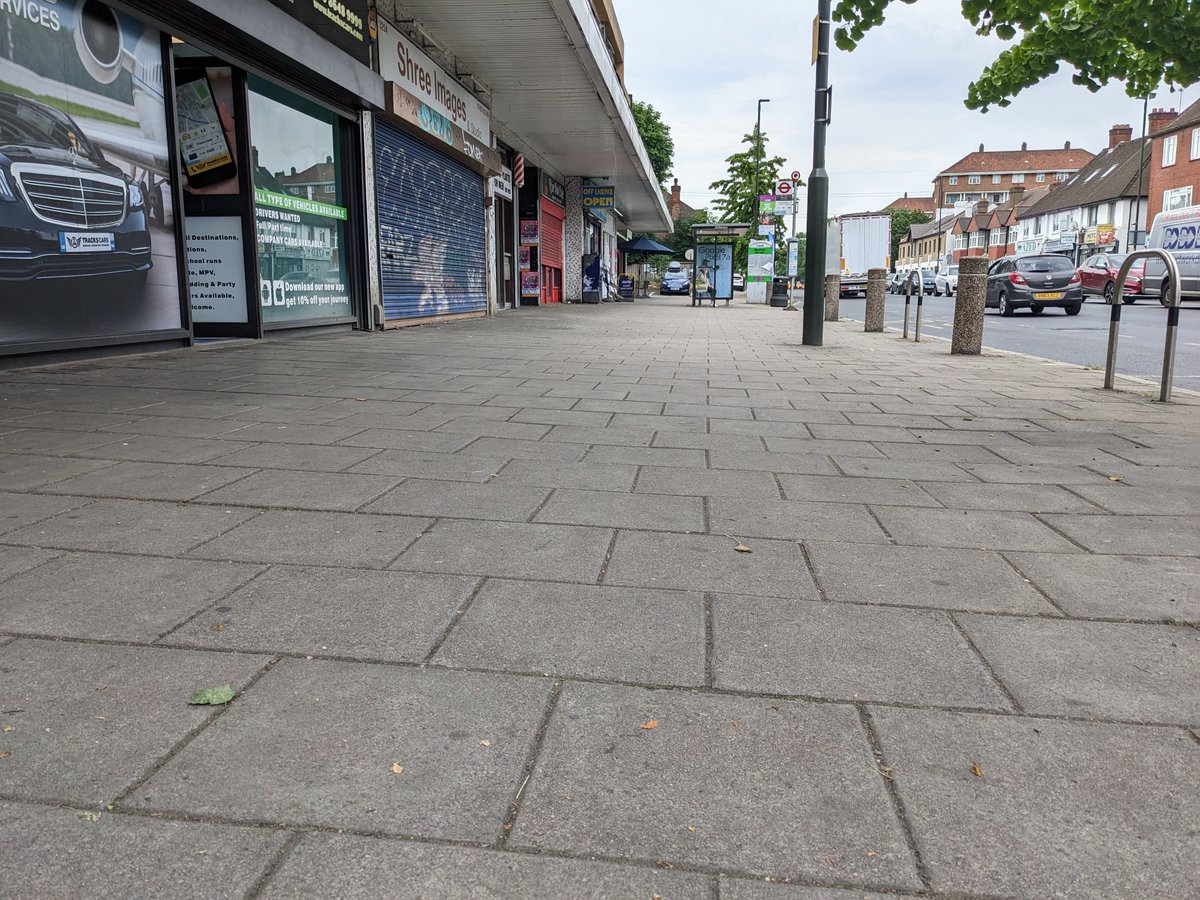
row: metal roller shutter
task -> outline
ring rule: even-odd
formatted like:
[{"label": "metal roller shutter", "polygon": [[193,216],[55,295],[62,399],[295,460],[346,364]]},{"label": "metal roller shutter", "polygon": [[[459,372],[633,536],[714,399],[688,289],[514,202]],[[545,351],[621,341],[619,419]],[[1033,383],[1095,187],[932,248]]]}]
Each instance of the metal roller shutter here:
[{"label": "metal roller shutter", "polygon": [[565,211],[555,205],[542,200],[540,260],[541,265],[556,268],[563,269],[563,232]]},{"label": "metal roller shutter", "polygon": [[485,236],[482,177],[416,140],[380,118],[375,131],[377,213],[382,292],[386,319],[399,319],[484,311],[487,307]]}]

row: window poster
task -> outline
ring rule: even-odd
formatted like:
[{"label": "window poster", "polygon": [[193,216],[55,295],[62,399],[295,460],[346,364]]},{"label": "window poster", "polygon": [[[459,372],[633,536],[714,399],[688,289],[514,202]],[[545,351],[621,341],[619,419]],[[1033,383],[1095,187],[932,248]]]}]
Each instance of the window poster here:
[{"label": "window poster", "polygon": [[181,329],[182,325],[168,142],[161,33],[95,0],[26,0],[20,3],[0,3],[0,285],[6,301],[0,305],[0,345],[58,342]]}]

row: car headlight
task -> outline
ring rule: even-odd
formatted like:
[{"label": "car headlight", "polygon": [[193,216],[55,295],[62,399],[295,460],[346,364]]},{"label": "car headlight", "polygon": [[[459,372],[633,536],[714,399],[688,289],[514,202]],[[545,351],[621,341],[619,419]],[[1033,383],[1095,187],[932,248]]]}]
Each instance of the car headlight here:
[{"label": "car headlight", "polygon": [[130,208],[137,208],[143,206],[144,200],[142,192],[138,184],[131,182],[128,187],[129,204]]},{"label": "car headlight", "polygon": [[0,200],[7,201],[15,201],[16,197],[12,190],[6,173],[0,169]]}]

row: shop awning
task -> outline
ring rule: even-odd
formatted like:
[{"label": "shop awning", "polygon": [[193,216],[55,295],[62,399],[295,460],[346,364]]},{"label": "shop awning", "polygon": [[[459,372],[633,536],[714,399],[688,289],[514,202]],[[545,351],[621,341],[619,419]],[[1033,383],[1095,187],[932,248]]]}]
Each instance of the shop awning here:
[{"label": "shop awning", "polygon": [[[671,218],[636,129],[629,100],[619,79],[600,23],[588,0],[404,0],[404,10],[456,57],[457,64],[490,89],[492,119],[526,143],[527,148],[565,175],[612,181],[616,187],[616,208],[632,231],[666,232],[672,228]],[[387,15],[387,4],[380,4],[380,13]]]}]

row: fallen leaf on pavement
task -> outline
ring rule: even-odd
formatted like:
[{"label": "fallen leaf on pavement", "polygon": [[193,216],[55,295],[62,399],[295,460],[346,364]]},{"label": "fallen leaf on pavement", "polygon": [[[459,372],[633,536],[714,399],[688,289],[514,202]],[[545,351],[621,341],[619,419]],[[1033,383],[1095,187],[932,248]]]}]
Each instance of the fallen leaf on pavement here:
[{"label": "fallen leaf on pavement", "polygon": [[6,733],[10,732],[14,730],[14,727],[10,725],[4,725],[3,728],[3,732]]},{"label": "fallen leaf on pavement", "polygon": [[739,541],[734,548],[736,552],[745,553],[753,553],[752,549]]},{"label": "fallen leaf on pavement", "polygon": [[218,622],[211,626],[211,631],[216,632],[223,632],[225,628],[223,623]]},{"label": "fallen leaf on pavement", "polygon": [[196,690],[189,701],[189,705],[226,705],[234,698],[234,693],[228,683],[220,686]]},{"label": "fallen leaf on pavement", "polygon": [[363,397],[357,397],[356,396],[355,401],[360,402],[366,402],[367,398]]},{"label": "fallen leaf on pavement", "polygon": [[12,754],[8,751],[0,751],[0,759],[7,758]]},{"label": "fallen leaf on pavement", "polygon": [[1123,481],[1123,476],[1108,476],[1108,480],[1115,482],[1119,482]]},{"label": "fallen leaf on pavement", "polygon": [[484,747],[490,747],[491,745],[490,739],[489,741],[485,739],[480,741],[480,745]]},{"label": "fallen leaf on pavement", "polygon": [[972,763],[971,770],[972,774],[977,777],[983,777],[984,773],[981,767],[976,763]]},{"label": "fallen leaf on pavement", "polygon": [[102,816],[102,813],[98,811],[86,811],[78,813],[78,818],[85,821],[96,822],[100,820]]},{"label": "fallen leaf on pavement", "polygon": [[691,833],[695,833],[696,831],[696,827],[694,826],[687,826],[687,830]]},{"label": "fallen leaf on pavement", "polygon": [[388,771],[392,774],[400,774],[404,771],[402,766],[398,763],[395,763],[391,766],[390,766]]},{"label": "fallen leaf on pavement", "polygon": [[656,729],[659,723],[656,719],[651,719],[646,722],[640,724],[638,729],[645,730],[651,730]]}]

